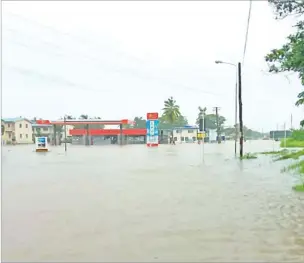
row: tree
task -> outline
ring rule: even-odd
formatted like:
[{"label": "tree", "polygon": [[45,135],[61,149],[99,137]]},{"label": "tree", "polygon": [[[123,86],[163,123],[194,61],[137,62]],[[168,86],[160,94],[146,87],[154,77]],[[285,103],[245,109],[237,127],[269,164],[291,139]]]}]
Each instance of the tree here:
[{"label": "tree", "polygon": [[68,120],[72,120],[77,119],[71,115],[67,115],[66,118]]},{"label": "tree", "polygon": [[3,125],[1,125],[1,131],[2,137],[4,134],[5,130],[5,126]]},{"label": "tree", "polygon": [[304,103],[304,92],[300,92],[298,95],[298,99],[295,104],[297,106],[303,105]]},{"label": "tree", "polygon": [[[205,116],[205,124],[207,129],[217,129],[217,118],[216,114],[208,114],[206,115]],[[219,116],[219,123],[218,123],[220,131],[223,129],[223,126],[226,120],[226,118],[222,116]]]},{"label": "tree", "polygon": [[226,120],[226,118],[222,116],[219,116],[219,123],[217,126],[217,118],[216,114],[206,114],[207,108],[205,107],[203,108],[199,106],[198,109],[199,111],[198,116],[196,120],[196,124],[199,125],[200,121],[200,120],[204,115],[205,123],[205,128],[208,129],[217,129],[219,124],[219,132],[223,130],[223,126]]},{"label": "tree", "polygon": [[[302,85],[304,85],[304,21],[302,20],[295,25],[296,33],[291,34],[287,37],[287,41],[281,48],[277,49],[273,49],[265,58],[268,63],[269,67],[269,71],[275,73],[292,71],[297,73],[301,81]],[[269,2],[273,7],[276,15],[276,19],[283,19],[288,16],[297,15],[302,18],[304,11],[304,0],[291,0],[287,1],[269,0]],[[297,106],[303,104],[304,100],[297,100],[296,104]],[[304,94],[299,93],[298,98],[303,98]]]},{"label": "tree", "polygon": [[172,123],[169,121],[163,116],[162,115],[159,119],[159,129],[173,129],[177,127],[182,127],[188,124],[188,122],[187,118],[181,115],[181,117],[180,115],[176,121]]},{"label": "tree", "polygon": [[146,120],[141,117],[135,117],[134,120],[135,124],[132,126],[135,128],[146,128]]},{"label": "tree", "polygon": [[[82,125],[84,124],[80,124],[76,126],[78,126],[78,128],[87,129],[89,129],[89,127],[93,129],[103,129],[104,127],[104,125],[102,124],[91,124],[87,125],[89,124]],[[101,120],[101,117],[89,117],[89,115],[85,114],[81,114],[83,115],[80,115],[79,119],[87,120],[92,119],[96,119],[94,120],[98,119]]]},{"label": "tree", "polygon": [[86,114],[81,114],[79,118],[80,119],[88,119],[90,117]]},{"label": "tree", "polygon": [[171,97],[164,101],[164,105],[162,117],[162,121],[169,122],[167,123],[173,124],[177,122],[179,120],[181,120],[180,117],[181,116],[180,109],[179,105],[176,104],[176,100],[174,100],[172,96]]}]

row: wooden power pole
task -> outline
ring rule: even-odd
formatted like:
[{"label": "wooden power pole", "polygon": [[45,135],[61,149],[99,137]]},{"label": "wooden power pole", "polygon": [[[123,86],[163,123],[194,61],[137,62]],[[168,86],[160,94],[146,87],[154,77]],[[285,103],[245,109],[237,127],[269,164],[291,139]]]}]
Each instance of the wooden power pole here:
[{"label": "wooden power pole", "polygon": [[244,138],[243,130],[243,116],[242,99],[242,88],[241,71],[241,64],[239,61],[238,66],[238,83],[239,91],[238,89],[239,103],[239,114],[240,132],[240,158],[244,157],[243,156],[243,136]]},{"label": "wooden power pole", "polygon": [[219,119],[219,114],[218,112],[220,108],[218,107],[214,107],[214,109],[216,114],[216,118],[217,134],[217,141],[219,145],[221,142],[220,126]]}]

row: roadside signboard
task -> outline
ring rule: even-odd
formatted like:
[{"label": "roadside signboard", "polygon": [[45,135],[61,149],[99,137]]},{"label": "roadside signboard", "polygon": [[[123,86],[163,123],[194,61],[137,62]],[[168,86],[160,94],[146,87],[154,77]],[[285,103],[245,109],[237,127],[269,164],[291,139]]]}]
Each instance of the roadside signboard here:
[{"label": "roadside signboard", "polygon": [[158,125],[159,127],[158,113],[147,113],[147,120],[146,124],[147,132],[146,145],[149,147],[158,146],[159,138]]},{"label": "roadside signboard", "polygon": [[197,135],[197,139],[202,139],[206,137],[206,136],[205,132],[198,132]]},{"label": "roadside signboard", "polygon": [[48,150],[48,144],[47,137],[36,137],[35,140],[36,148],[36,152],[47,152]]}]

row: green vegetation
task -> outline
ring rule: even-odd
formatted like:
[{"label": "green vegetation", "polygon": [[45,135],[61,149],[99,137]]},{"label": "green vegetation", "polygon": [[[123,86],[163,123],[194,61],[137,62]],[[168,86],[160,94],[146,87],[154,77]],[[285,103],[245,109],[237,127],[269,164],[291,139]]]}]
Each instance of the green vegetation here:
[{"label": "green vegetation", "polygon": [[280,147],[285,147],[286,144],[286,148],[290,148],[294,147],[295,148],[299,148],[304,147],[304,130],[294,130],[291,135],[291,138],[287,138],[285,143],[285,139],[281,140]]},{"label": "green vegetation", "polygon": [[293,186],[293,188],[292,189],[298,192],[304,192],[304,184],[301,184]]},{"label": "green vegetation", "polygon": [[218,121],[219,123],[217,125],[217,121],[216,114],[207,114],[207,108],[205,107],[203,108],[199,106],[198,109],[199,111],[198,116],[196,120],[196,124],[199,125],[200,121],[200,120],[204,115],[206,129],[207,128],[210,129],[217,129],[219,125],[220,132],[221,131],[223,131],[223,126],[226,121],[226,118],[220,115],[219,116]]},{"label": "green vegetation", "polygon": [[[276,14],[276,19],[283,19],[289,16],[297,16],[298,20],[297,24],[294,24],[295,32],[287,37],[287,41],[281,48],[277,49],[273,49],[266,57],[266,61],[269,62],[269,70],[273,73],[290,71],[297,72],[304,86],[304,21],[300,19],[303,17],[304,11],[304,2],[297,0],[281,1],[273,0],[269,0],[269,2],[273,7]],[[303,104],[304,93],[302,91],[299,95],[299,99],[303,101],[298,103]]]},{"label": "green vegetation", "polygon": [[291,152],[287,152],[283,154],[275,160],[277,161],[289,159],[300,159],[298,158],[304,155],[304,150],[300,150],[300,151]]},{"label": "green vegetation", "polygon": [[268,151],[259,153],[259,154],[268,155],[279,155],[284,154],[288,152],[288,150],[284,149],[283,150],[277,151]]},{"label": "green vegetation", "polygon": [[287,138],[285,143],[285,139],[282,139],[280,143],[280,147],[293,148],[299,148],[304,147],[304,141],[299,141],[295,140],[292,138]]},{"label": "green vegetation", "polygon": [[[159,129],[164,130],[169,130],[173,129],[177,127],[182,127],[188,125],[188,121],[186,117],[182,115],[180,108],[175,99],[171,95],[171,97],[164,101],[163,114],[159,118]],[[199,125],[199,120],[204,116],[206,128],[209,129],[217,129],[217,123],[216,114],[207,114],[207,108],[198,107],[199,113],[195,124]],[[228,128],[224,128],[224,125],[227,119],[223,116],[219,116],[219,120],[218,118],[220,132],[224,132],[227,137],[232,137],[235,133],[235,127]],[[146,128],[146,119],[138,116],[134,118],[135,125],[124,125],[124,128]],[[244,126],[244,130],[245,136],[252,138],[259,138],[263,137],[263,134],[249,129]],[[83,115],[86,117],[88,115]]]},{"label": "green vegetation", "polygon": [[[300,175],[300,179],[301,183],[297,185],[293,186],[293,190],[300,192],[304,192],[304,160],[302,160],[298,162],[288,166],[288,167],[283,170],[283,172],[286,172],[294,170],[295,171]],[[302,155],[298,156],[299,157],[304,155],[304,151],[300,151],[302,152]]]},{"label": "green vegetation", "polygon": [[[276,19],[283,19],[289,16],[296,16],[297,23],[294,26],[295,32],[291,34],[287,37],[287,41],[281,48],[277,49],[273,49],[265,58],[269,65],[269,71],[274,73],[285,72],[289,72],[291,71],[297,73],[301,81],[302,85],[304,85],[304,21],[303,17],[304,11],[304,1],[298,0],[281,1],[273,0],[267,1],[271,4],[274,9],[276,15]],[[304,104],[304,92],[300,92],[298,95],[298,99],[295,103],[296,106],[300,106]],[[304,119],[301,123],[302,127],[304,124]]]},{"label": "green vegetation", "polygon": [[[284,172],[288,172],[292,171],[297,172],[295,173],[299,175],[300,184],[293,187],[293,190],[297,191],[304,192],[304,160],[301,160],[288,166],[283,168],[281,171]],[[277,155],[278,154],[280,154],[280,157],[276,158],[275,161],[280,161],[290,159],[298,160],[300,157],[304,156],[304,150],[296,151],[291,152],[287,150],[283,151],[273,152]],[[271,153],[269,152],[268,152],[269,154]]]},{"label": "green vegetation", "polygon": [[180,106],[176,104],[176,100],[171,96],[171,97],[167,99],[164,103],[163,113],[161,117],[163,121],[169,123],[169,124],[173,124],[179,121],[181,116],[182,116],[180,110]]},{"label": "green vegetation", "polygon": [[247,153],[242,156],[244,157],[240,157],[241,160],[248,159],[257,159],[257,156],[254,154],[251,153]]}]

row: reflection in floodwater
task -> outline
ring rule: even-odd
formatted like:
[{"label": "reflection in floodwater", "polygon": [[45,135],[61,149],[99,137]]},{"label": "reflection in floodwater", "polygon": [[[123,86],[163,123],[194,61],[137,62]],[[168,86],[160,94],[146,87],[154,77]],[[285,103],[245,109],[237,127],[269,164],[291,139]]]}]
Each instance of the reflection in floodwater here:
[{"label": "reflection in floodwater", "polygon": [[[2,256],[4,261],[59,261],[63,262],[122,261],[126,262],[139,261],[203,262],[220,261],[252,261],[304,262],[304,196],[291,190],[294,178],[279,172],[284,163],[273,163],[268,155],[254,160],[244,160],[242,165],[233,155],[234,147],[232,142],[221,144],[206,144],[203,163],[201,146],[195,144],[173,145],[163,145],[158,148],[147,148],[143,145],[87,147],[71,146],[65,155],[63,147],[52,148],[48,154],[32,153],[32,146],[3,147],[2,154]],[[273,144],[267,141],[245,143],[246,151],[251,152],[272,150]]]}]

